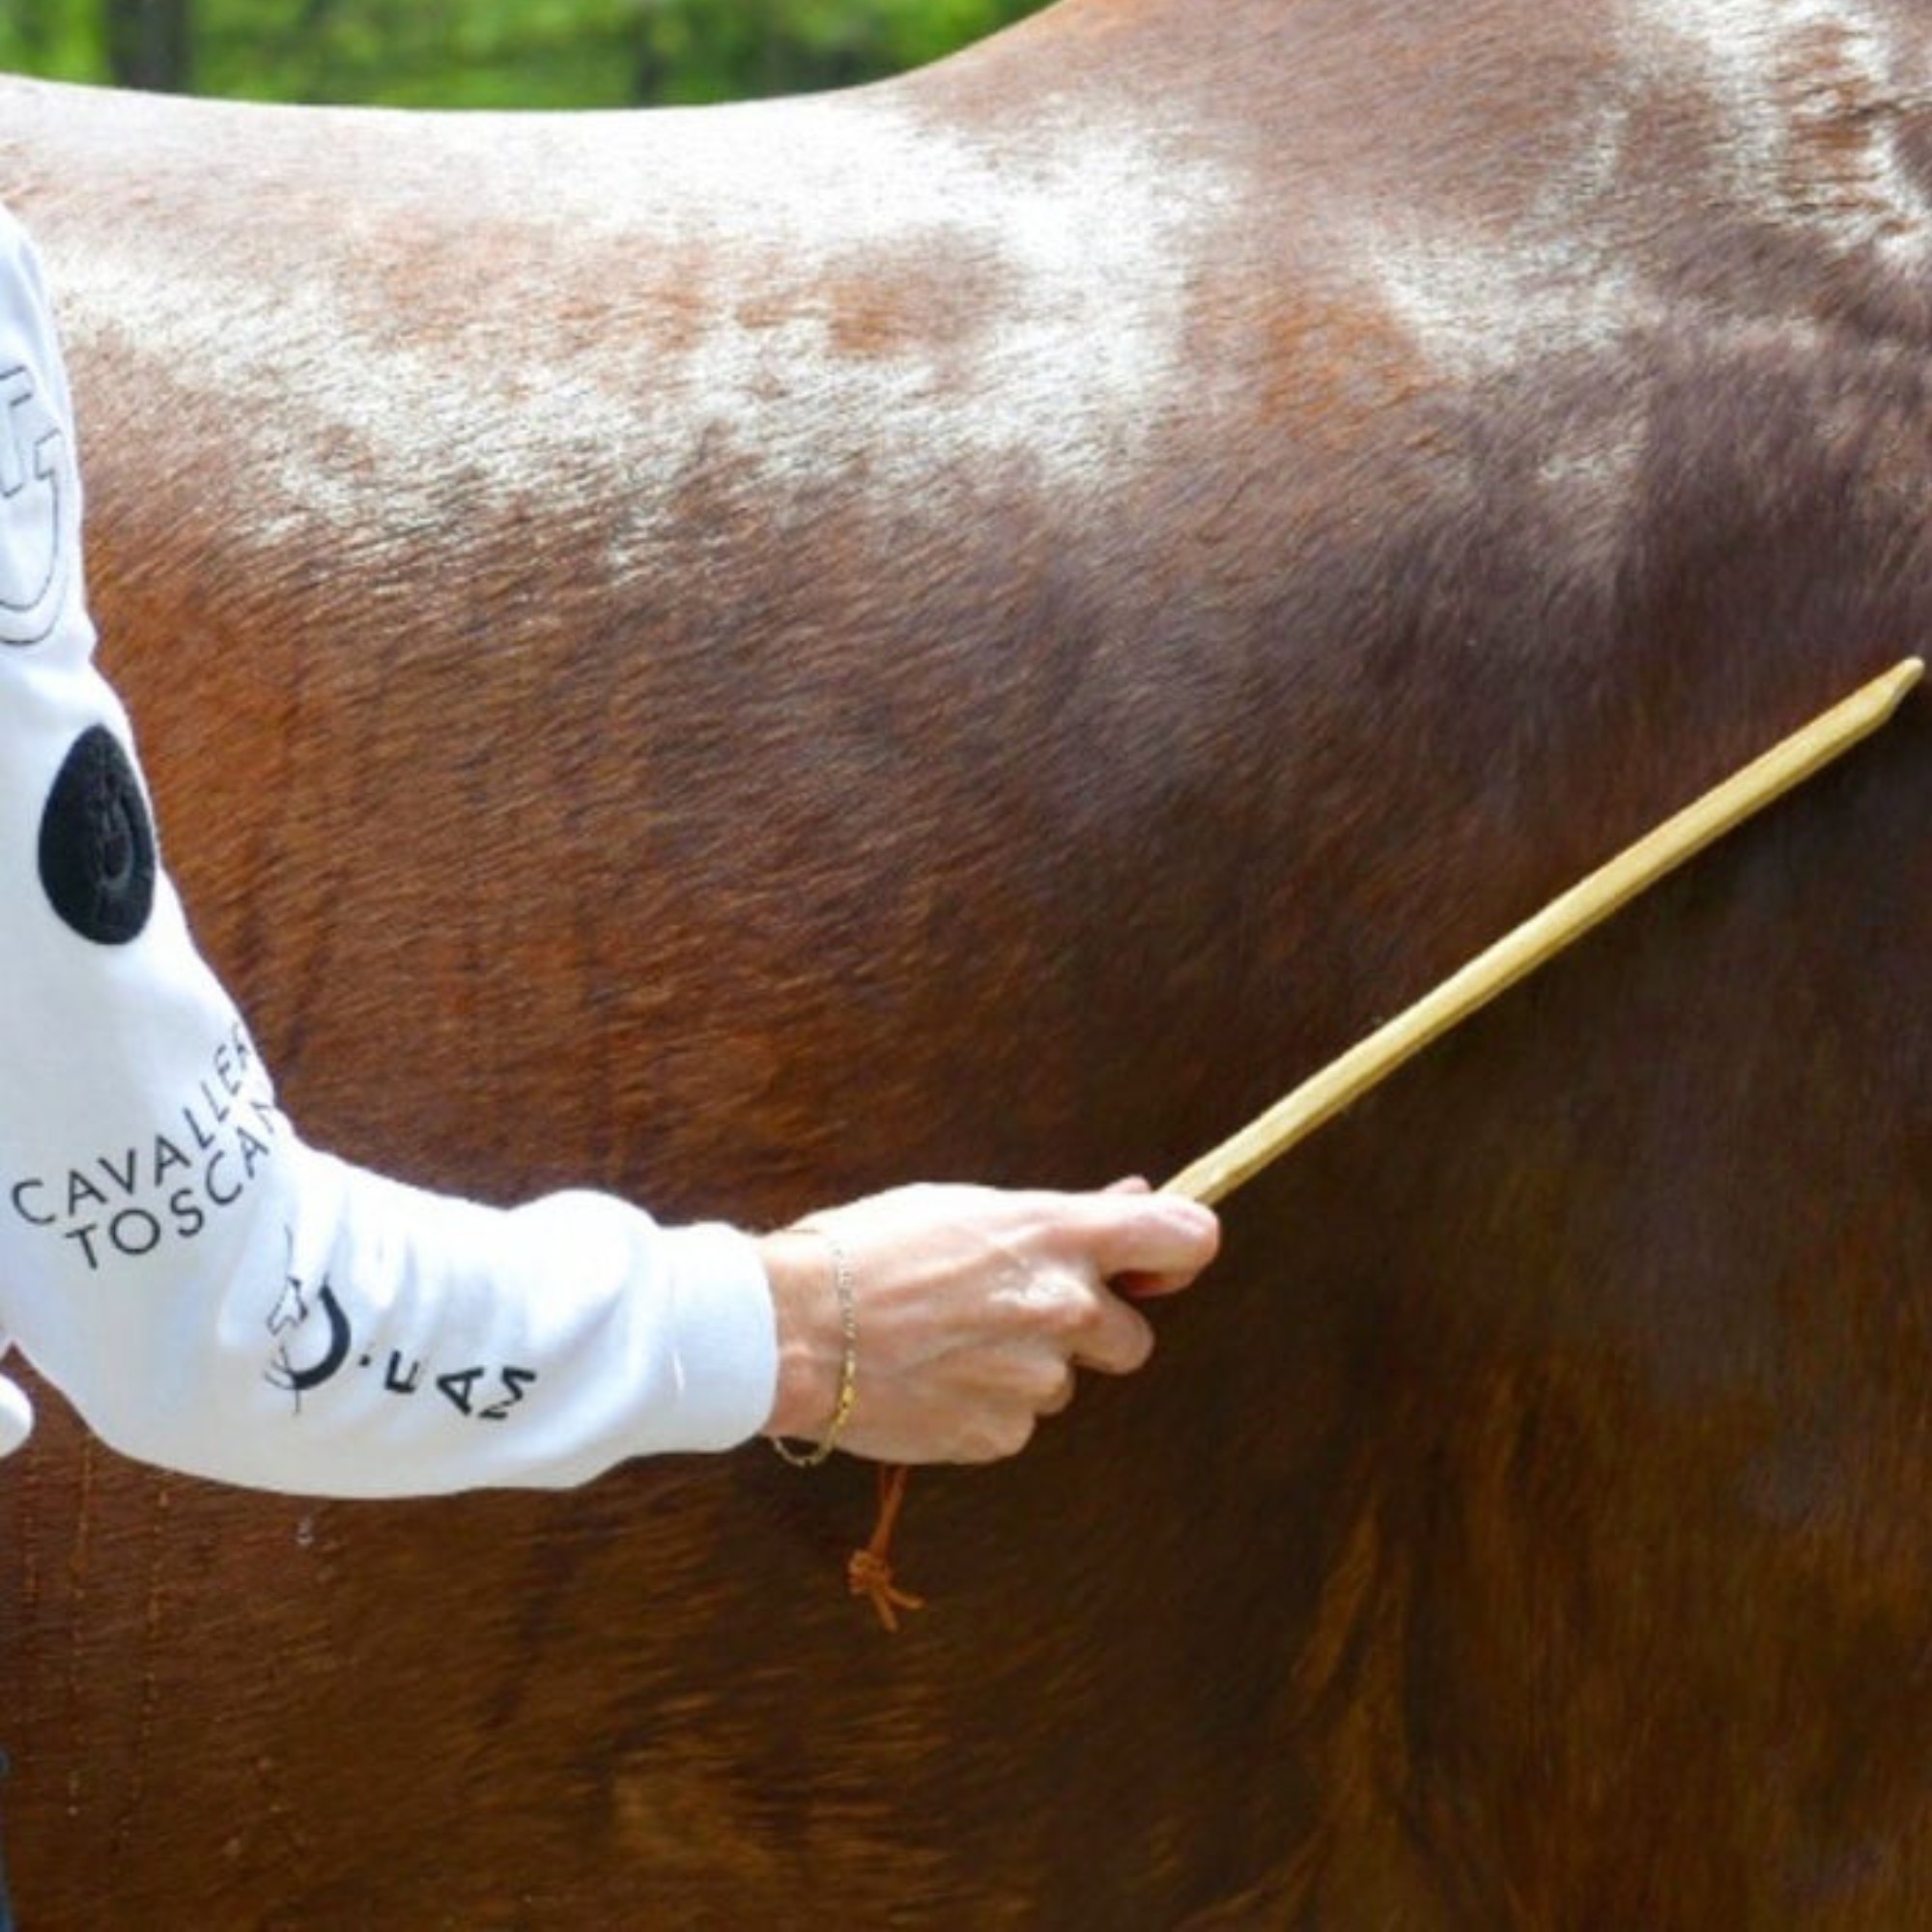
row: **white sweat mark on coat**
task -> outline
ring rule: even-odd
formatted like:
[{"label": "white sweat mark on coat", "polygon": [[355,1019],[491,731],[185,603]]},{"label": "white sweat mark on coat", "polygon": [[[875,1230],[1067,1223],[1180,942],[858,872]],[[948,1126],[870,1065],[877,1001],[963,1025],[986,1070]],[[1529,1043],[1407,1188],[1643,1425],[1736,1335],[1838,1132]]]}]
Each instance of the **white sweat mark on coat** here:
[{"label": "white sweat mark on coat", "polygon": [[1416,214],[1384,219],[1365,229],[1366,269],[1396,321],[1439,377],[1468,382],[1520,364],[1525,354],[1555,355],[1605,348],[1629,327],[1642,303],[1640,285],[1614,246],[1612,228],[1602,219],[1603,205],[1612,196],[1625,135],[1626,110],[1619,103],[1603,109],[1594,128],[1577,142],[1568,164],[1545,181],[1506,236]]},{"label": "white sweat mark on coat", "polygon": [[[645,541],[695,458],[724,455],[753,486],[791,491],[861,467],[868,489],[909,502],[943,465],[992,459],[1054,493],[1113,480],[1145,452],[1149,428],[1191,395],[1183,336],[1193,242],[1233,199],[1224,179],[1134,128],[1071,119],[1016,155],[924,124],[878,93],[727,108],[602,116],[341,116],[343,230],[401,230],[370,246],[397,276],[389,298],[328,278],[330,232],[320,236],[312,273],[294,236],[287,261],[266,266],[218,242],[184,266],[170,226],[117,214],[113,246],[62,256],[65,309],[103,335],[140,317],[139,353],[256,424],[241,441],[244,458],[275,449],[256,510],[265,538],[323,513],[353,547],[379,486],[386,528],[446,522],[453,470],[479,510],[527,507],[561,468],[585,497],[624,491],[634,535]],[[476,277],[473,315],[413,328],[405,295],[412,220],[445,257],[423,273],[448,287],[449,251],[491,242],[521,258],[456,263]],[[867,282],[914,270],[927,308],[862,354],[840,339],[833,287],[863,297]],[[588,285],[626,339],[550,340],[565,289]]]},{"label": "white sweat mark on coat", "polygon": [[1932,206],[1904,160],[1900,143],[1902,112],[1929,105],[1924,84],[1907,85],[1897,77],[1900,56],[1885,23],[1853,0],[1634,0],[1624,47],[1631,60],[1666,79],[1691,72],[1724,117],[1725,190],[1767,223],[1811,228],[1843,253],[1871,248],[1900,268],[1923,262],[1932,231]]},{"label": "white sweat mark on coat", "polygon": [[[1688,87],[1716,113],[1709,148],[1715,223],[1744,215],[1775,226],[1800,227],[1836,256],[1869,249],[1897,270],[1922,262],[1932,231],[1932,208],[1903,163],[1898,140],[1905,97],[1890,76],[1891,47],[1864,10],[1837,0],[1634,0],[1619,44],[1626,79],[1621,98],[1605,99],[1510,223],[1486,226],[1425,209],[1364,221],[1366,270],[1430,368],[1443,380],[1466,382],[1521,368],[1525,360],[1605,349],[1663,321],[1667,300],[1641,277],[1620,178],[1638,115],[1682,102]],[[1809,318],[1726,315],[1705,321],[1740,337],[1777,335],[1800,350],[1817,334]]]}]

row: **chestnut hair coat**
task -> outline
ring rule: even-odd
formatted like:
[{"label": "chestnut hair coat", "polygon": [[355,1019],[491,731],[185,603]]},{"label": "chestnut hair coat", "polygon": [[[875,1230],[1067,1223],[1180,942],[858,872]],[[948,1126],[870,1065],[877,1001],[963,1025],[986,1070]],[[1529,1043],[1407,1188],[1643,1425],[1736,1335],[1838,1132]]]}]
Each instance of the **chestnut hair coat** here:
[{"label": "chestnut hair coat", "polygon": [[[45,251],[75,384],[103,664],[133,706],[172,869],[307,1135],[373,1166],[503,1200],[572,1182],[756,1226],[906,1178],[1082,1184],[1173,1170],[1648,825],[1932,632],[1932,19],[1913,0],[1069,0],[961,57],[876,89],[742,108],[556,118],[273,109],[0,86],[0,187]],[[349,1505],[227,1492],[117,1461],[43,1396],[41,1435],[0,1472],[0,1808],[28,1927],[1195,1926],[1896,1928],[1932,1914],[1932,725],[1922,696],[1883,735],[1494,1008],[1229,1205],[1229,1250],[1132,1382],[1093,1388],[1015,1463],[915,1483],[898,1556],[933,1606],[887,1640],[838,1581],[873,1490],[856,1463],[803,1478],[765,1453],[629,1467],[580,1493]]]}]

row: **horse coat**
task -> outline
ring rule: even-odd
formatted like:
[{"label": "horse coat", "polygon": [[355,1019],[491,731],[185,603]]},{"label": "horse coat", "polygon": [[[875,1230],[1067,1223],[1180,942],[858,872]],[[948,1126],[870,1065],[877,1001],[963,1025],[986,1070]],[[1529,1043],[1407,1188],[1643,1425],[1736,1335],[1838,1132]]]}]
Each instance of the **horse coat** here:
[{"label": "horse coat", "polygon": [[[90,486],[92,600],[155,781],[169,864],[307,1134],[373,1165],[505,1198],[579,1181],[754,1225],[917,1175],[1080,1184],[1178,1166],[1650,822],[1927,635],[1928,23],[1906,0],[1530,6],[1067,0],[953,62],[854,95],[696,112],[528,118],[245,108],[21,85],[0,90],[0,193],[37,232],[62,310]],[[1897,1926],[1932,1896],[1927,1352],[1932,1152],[1927,722],[1919,698],[1877,740],[1484,1015],[1239,1198],[1211,1281],[1169,1311],[1148,1374],[1086,1395],[1015,1464],[915,1484],[899,1558],[934,1605],[889,1642],[838,1587],[872,1493],[857,1464],[804,1479],[765,1456],[635,1465],[578,1494],[335,1506],[224,1492],[113,1460],[57,1411],[0,1481],[8,1841],[27,1922],[444,1926],[736,1923]]]}]

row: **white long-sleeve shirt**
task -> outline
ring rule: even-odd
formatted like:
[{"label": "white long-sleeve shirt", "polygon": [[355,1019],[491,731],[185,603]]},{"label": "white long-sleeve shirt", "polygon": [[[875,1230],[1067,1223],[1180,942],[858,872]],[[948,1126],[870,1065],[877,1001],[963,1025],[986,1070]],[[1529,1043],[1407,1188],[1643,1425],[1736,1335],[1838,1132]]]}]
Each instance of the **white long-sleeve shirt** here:
[{"label": "white long-sleeve shirt", "polygon": [[[306,1147],[284,1113],[244,1023],[196,949],[160,860],[125,711],[96,668],[81,574],[80,490],[69,396],[37,259],[18,225],[0,212],[0,1324],[102,1438],[142,1460],[232,1482],[322,1494],[415,1494],[481,1485],[571,1485],[633,1455],[733,1446],[767,1420],[778,1374],[773,1306],[753,1242],[722,1225],[669,1230],[609,1195],[563,1193],[508,1212],[403,1186]],[[0,1454],[25,1434],[30,1417],[18,1387],[0,1381]]]}]

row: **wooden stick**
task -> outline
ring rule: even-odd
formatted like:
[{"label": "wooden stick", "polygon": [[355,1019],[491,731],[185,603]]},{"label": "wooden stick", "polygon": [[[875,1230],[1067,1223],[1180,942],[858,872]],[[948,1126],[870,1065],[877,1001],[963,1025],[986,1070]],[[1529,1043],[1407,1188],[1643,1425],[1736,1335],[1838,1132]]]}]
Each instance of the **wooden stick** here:
[{"label": "wooden stick", "polygon": [[[1715,839],[1819,770],[1886,722],[1924,670],[1923,661],[1914,656],[1863,687],[1646,835],[1499,940],[1420,1000],[1307,1080],[1246,1127],[1180,1172],[1163,1189],[1208,1204],[1220,1201],[1462,1020],[1511,986]],[[896,1609],[923,1604],[895,1588],[888,1548],[907,1473],[897,1468],[883,1491],[879,1525],[868,1548],[853,1554],[849,1583],[854,1594],[869,1596],[887,1631],[897,1630]]]},{"label": "wooden stick", "polygon": [[1301,1084],[1254,1122],[1168,1181],[1165,1190],[1209,1204],[1217,1202],[1370,1090],[1437,1037],[1541,965],[1718,838],[1809,777],[1885,723],[1923,672],[1923,660],[1908,658],[1803,727],[1637,840],[1486,950],[1421,999]]}]

